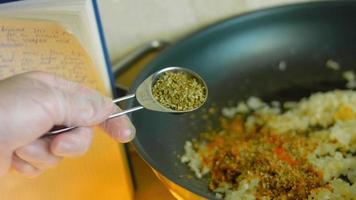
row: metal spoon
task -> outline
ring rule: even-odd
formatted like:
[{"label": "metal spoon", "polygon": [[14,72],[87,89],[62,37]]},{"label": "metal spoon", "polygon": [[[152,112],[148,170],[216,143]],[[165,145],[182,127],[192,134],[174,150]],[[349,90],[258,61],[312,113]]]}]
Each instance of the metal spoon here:
[{"label": "metal spoon", "polygon": [[[140,106],[135,107],[115,113],[109,116],[108,119],[114,118],[122,115],[146,108],[147,109],[160,112],[175,113],[184,113],[193,111],[199,108],[204,104],[207,99],[208,93],[208,89],[206,84],[204,80],[196,73],[188,69],[180,67],[167,67],[151,75],[147,78],[140,84],[136,90],[135,94],[131,94],[123,97],[118,98],[113,100],[113,103],[117,103],[128,99],[136,97],[137,101],[139,102]],[[180,111],[171,109],[166,107],[162,105],[153,97],[152,92],[152,87],[160,76],[168,71],[171,72],[183,72],[188,74],[193,77],[204,86],[206,94],[205,97],[204,102],[199,106],[189,110]],[[51,135],[55,135],[72,130],[78,127],[73,126],[72,127],[68,127],[49,131],[45,136]]]}]

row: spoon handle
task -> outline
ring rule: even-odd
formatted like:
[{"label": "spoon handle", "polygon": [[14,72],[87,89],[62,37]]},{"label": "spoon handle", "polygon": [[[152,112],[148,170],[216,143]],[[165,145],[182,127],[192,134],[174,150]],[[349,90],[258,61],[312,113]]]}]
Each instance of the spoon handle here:
[{"label": "spoon handle", "polygon": [[116,103],[132,98],[135,97],[135,94],[130,94],[128,95],[114,99],[114,100],[111,102]]},{"label": "spoon handle", "polygon": [[[108,119],[110,119],[121,116],[125,114],[133,112],[145,108],[142,106],[136,106],[138,107],[134,107],[127,110],[120,111],[109,116]],[[72,127],[67,127],[59,129],[49,131],[43,136],[48,136],[57,135],[74,129],[78,127],[76,126],[70,126]],[[131,94],[113,100],[113,103],[117,103],[121,101],[122,101],[135,97],[135,94]]]},{"label": "spoon handle", "polygon": [[136,106],[138,107],[129,108],[131,109],[121,111],[113,114],[108,117],[108,119],[114,118],[122,115],[136,111],[145,108],[142,106]]}]

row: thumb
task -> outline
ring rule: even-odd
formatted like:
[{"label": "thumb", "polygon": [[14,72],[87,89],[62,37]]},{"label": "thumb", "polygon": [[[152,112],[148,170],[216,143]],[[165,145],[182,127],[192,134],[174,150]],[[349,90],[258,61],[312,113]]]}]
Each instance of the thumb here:
[{"label": "thumb", "polygon": [[[119,142],[125,143],[130,141],[135,137],[136,131],[135,127],[133,125],[127,115],[123,115],[123,116],[118,117],[107,120],[103,123],[101,125],[108,134],[114,139]],[[116,107],[116,112],[121,111],[120,107]]]}]

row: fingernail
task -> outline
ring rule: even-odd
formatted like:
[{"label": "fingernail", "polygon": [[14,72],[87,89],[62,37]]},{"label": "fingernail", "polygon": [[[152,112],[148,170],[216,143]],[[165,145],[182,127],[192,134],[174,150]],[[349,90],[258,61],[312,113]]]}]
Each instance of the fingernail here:
[{"label": "fingernail", "polygon": [[72,146],[75,146],[71,143],[73,142],[64,141],[62,143],[61,141],[58,145],[58,151],[62,154],[73,154],[73,151],[75,151],[75,148]]},{"label": "fingernail", "polygon": [[135,129],[132,125],[128,128],[123,130],[121,134],[121,136],[122,142],[127,143],[125,142],[130,142],[135,136],[136,129],[135,131]]}]

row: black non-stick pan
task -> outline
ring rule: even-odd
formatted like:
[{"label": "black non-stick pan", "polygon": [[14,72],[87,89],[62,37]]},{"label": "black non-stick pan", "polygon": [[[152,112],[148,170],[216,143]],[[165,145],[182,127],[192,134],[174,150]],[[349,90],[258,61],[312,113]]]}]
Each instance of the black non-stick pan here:
[{"label": "black non-stick pan", "polygon": [[[209,107],[213,103],[220,106],[246,99],[250,96],[257,96],[266,101],[273,100],[297,100],[314,92],[330,90],[338,88],[343,89],[345,84],[341,74],[346,70],[356,70],[356,1],[333,1],[331,2],[319,2],[299,4],[272,8],[253,12],[235,17],[221,22],[188,36],[184,39],[177,42],[163,52],[143,70],[135,81],[132,91],[150,74],[164,67],[175,66],[180,66],[189,68],[201,75],[207,82],[209,89],[209,99],[205,107]],[[190,114],[174,115],[143,110],[132,114],[131,118],[137,129],[137,136],[133,143],[142,157],[159,173],[171,181],[196,194],[211,199],[215,198],[214,194],[208,191],[206,179],[188,178],[192,174],[186,166],[179,162],[179,157],[183,152],[184,141],[197,137],[199,130],[204,130],[207,126],[206,122],[198,117],[193,119]],[[326,61],[331,59],[342,65],[339,71],[332,70],[326,67]],[[134,106],[138,102],[131,101],[129,106]],[[193,114],[199,116],[204,109]]]}]

